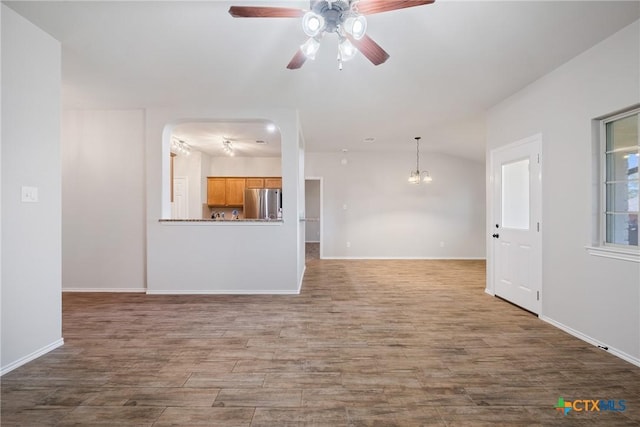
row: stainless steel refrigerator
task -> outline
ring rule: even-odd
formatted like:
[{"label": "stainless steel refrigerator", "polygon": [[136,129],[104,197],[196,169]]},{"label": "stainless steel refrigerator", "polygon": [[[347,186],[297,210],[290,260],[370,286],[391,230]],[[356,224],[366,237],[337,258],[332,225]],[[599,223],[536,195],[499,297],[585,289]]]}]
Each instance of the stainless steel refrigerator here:
[{"label": "stainless steel refrigerator", "polygon": [[272,220],[281,219],[282,211],[282,191],[279,189],[245,189],[244,200],[244,215],[245,219],[255,219]]}]

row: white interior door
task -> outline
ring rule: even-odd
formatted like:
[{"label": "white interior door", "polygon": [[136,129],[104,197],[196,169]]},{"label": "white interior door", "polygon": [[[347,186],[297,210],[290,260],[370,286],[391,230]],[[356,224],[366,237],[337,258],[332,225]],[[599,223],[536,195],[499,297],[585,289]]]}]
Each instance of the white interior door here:
[{"label": "white interior door", "polygon": [[188,177],[175,177],[173,181],[174,200],[172,204],[172,219],[185,219],[189,218],[188,205]]},{"label": "white interior door", "polygon": [[541,169],[540,157],[541,149],[541,136],[535,136],[492,151],[493,204],[493,223],[490,232],[493,243],[493,278],[495,295],[499,296],[536,314],[540,314],[541,304]]}]

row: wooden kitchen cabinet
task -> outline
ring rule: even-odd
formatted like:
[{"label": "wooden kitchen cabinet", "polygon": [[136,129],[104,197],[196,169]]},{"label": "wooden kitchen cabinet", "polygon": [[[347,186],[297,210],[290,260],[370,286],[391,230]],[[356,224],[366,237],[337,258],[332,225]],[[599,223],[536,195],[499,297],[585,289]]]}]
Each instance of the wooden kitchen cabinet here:
[{"label": "wooden kitchen cabinet", "polygon": [[207,178],[207,204],[210,206],[225,206],[226,202],[226,178]]},{"label": "wooden kitchen cabinet", "polygon": [[226,178],[226,206],[233,207],[242,207],[244,203],[245,178]]},{"label": "wooden kitchen cabinet", "polygon": [[242,207],[244,202],[245,178],[207,177],[207,204],[211,207]]},{"label": "wooden kitchen cabinet", "polygon": [[246,188],[264,188],[264,178],[246,178]]},{"label": "wooden kitchen cabinet", "polygon": [[207,177],[207,204],[211,207],[243,207],[244,201],[244,192],[245,188],[257,188],[282,189],[282,177]]},{"label": "wooden kitchen cabinet", "polygon": [[265,178],[264,181],[264,188],[268,188],[272,189],[276,188],[277,189],[281,189],[282,187],[282,178]]}]

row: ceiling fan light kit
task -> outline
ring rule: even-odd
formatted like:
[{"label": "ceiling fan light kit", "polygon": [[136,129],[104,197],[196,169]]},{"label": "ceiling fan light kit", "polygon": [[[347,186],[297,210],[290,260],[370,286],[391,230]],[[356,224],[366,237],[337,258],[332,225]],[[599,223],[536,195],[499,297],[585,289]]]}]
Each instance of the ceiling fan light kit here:
[{"label": "ceiling fan light kit", "polygon": [[319,48],[321,39],[325,33],[334,33],[339,37],[338,54],[338,67],[342,70],[342,63],[351,59],[360,51],[367,59],[375,65],[379,65],[383,63],[389,58],[389,54],[367,35],[368,24],[365,15],[368,15],[433,3],[436,0],[310,0],[310,10],[290,8],[274,7],[231,6],[229,10],[230,15],[237,18],[256,17],[286,17],[302,17],[302,29],[309,38],[300,48],[293,57],[287,66],[288,69],[300,69],[307,59],[314,59]]}]

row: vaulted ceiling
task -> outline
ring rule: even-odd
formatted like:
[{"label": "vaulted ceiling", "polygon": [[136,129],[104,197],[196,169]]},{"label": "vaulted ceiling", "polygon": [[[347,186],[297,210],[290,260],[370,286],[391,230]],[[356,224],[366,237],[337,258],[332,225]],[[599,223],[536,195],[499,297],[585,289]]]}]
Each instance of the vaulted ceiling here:
[{"label": "vaulted ceiling", "polygon": [[[283,107],[299,109],[308,151],[414,150],[414,136],[423,136],[421,148],[480,160],[484,159],[484,111],[640,17],[640,1],[557,1],[465,2],[437,0],[434,4],[369,16],[367,33],[391,55],[386,63],[375,67],[360,54],[339,71],[336,60],[337,40],[333,35],[324,38],[316,59],[294,71],[284,68],[305,38],[298,19],[232,18],[228,13],[229,5],[261,5],[309,8],[305,1],[237,1],[116,2],[112,1],[6,2],[9,6],[63,43],[63,103],[66,108],[134,108],[177,105],[251,107]],[[365,138],[376,138],[372,144]]]}]

